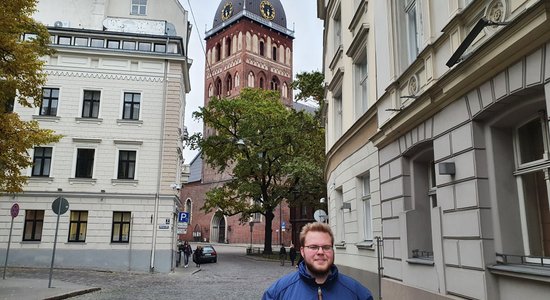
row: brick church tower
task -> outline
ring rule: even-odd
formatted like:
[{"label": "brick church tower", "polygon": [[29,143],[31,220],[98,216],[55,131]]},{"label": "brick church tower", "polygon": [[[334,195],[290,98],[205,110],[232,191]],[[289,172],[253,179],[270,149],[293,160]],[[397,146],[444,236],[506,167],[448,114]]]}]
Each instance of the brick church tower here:
[{"label": "brick church tower", "polygon": [[[215,12],[212,29],[206,32],[206,61],[205,66],[204,107],[212,97],[232,98],[239,94],[242,89],[247,87],[277,90],[281,93],[281,101],[288,106],[293,106],[293,97],[290,85],[292,81],[292,61],[294,32],[288,29],[285,12],[279,0],[222,0]],[[263,217],[256,217],[254,229],[247,224],[239,224],[238,216],[227,217],[219,213],[206,214],[199,209],[203,206],[206,192],[215,187],[221,185],[229,178],[229,174],[221,174],[202,162],[202,158],[198,157],[191,162],[191,171],[189,183],[182,189],[181,198],[184,204],[183,211],[190,212],[190,222],[185,234],[180,234],[180,239],[195,241],[224,242],[224,243],[263,244],[264,228]],[[278,231],[282,224],[286,224],[286,232],[273,232],[273,244],[280,244],[279,236],[288,247],[291,237],[289,230],[290,216],[288,206],[283,202],[282,209],[278,210],[272,224]],[[204,127],[204,136],[213,134],[209,128]]]}]

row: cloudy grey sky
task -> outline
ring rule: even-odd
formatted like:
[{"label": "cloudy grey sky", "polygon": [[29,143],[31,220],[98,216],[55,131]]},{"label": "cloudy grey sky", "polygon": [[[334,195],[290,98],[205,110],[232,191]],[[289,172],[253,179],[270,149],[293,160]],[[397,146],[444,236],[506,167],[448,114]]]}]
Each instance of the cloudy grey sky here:
[{"label": "cloudy grey sky", "polygon": [[[205,45],[204,36],[205,31],[211,29],[213,20],[220,2],[225,0],[179,0],[189,13],[189,19],[194,28],[192,32],[189,44],[189,57],[194,60],[190,70],[191,84],[191,91],[187,96],[187,102],[185,118],[185,123],[190,134],[202,131],[202,123],[193,119],[191,115],[199,106],[203,106],[204,96],[204,54],[201,45]],[[293,62],[294,75],[304,71],[322,71],[322,30],[323,24],[321,20],[317,19],[315,0],[280,0],[285,10],[287,21],[287,27],[295,31]],[[185,162],[189,163],[198,153],[185,148],[184,154]],[[191,13],[190,4],[195,17],[196,23],[195,25]],[[197,33],[197,27],[200,33],[200,38]]]}]

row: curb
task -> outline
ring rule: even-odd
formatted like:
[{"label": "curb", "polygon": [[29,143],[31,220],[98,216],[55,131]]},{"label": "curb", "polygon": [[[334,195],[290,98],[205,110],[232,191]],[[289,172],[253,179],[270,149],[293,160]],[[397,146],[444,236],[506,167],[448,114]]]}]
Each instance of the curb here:
[{"label": "curb", "polygon": [[94,292],[101,290],[101,288],[90,288],[88,289],[87,289],[71,292],[61,295],[45,298],[43,299],[46,300],[56,300],[65,299],[81,295]]}]

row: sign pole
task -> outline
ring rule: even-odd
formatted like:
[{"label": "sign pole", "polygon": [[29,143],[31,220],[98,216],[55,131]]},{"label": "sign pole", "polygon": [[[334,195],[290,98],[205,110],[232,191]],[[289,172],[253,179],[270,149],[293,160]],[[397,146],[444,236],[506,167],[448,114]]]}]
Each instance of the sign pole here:
[{"label": "sign pole", "polygon": [[19,212],[19,205],[16,203],[14,203],[11,208],[10,210],[11,218],[12,216],[11,222],[9,236],[6,254],[4,267],[3,274],[3,279],[5,280],[7,265],[9,253],[11,242],[12,232],[14,220],[14,218],[18,216]]},{"label": "sign pole", "polygon": [[[58,233],[59,222],[60,218],[60,214],[58,213],[57,215],[56,228],[55,232],[53,250],[52,257],[49,275],[49,279],[48,288],[51,288],[52,277],[53,273],[53,268],[55,256],[56,248],[56,244]],[[61,211],[61,205],[62,201],[59,201],[59,211]]]},{"label": "sign pole", "polygon": [[4,268],[3,273],[3,279],[5,280],[6,271],[8,259],[10,247],[12,234],[12,230],[14,221],[14,217],[12,217],[11,222],[9,236],[7,250],[6,255]]}]

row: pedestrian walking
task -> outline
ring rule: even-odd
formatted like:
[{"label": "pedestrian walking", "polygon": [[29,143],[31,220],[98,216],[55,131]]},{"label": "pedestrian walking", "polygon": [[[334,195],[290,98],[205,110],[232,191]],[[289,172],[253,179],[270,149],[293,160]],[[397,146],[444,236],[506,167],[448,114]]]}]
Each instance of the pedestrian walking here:
[{"label": "pedestrian walking", "polygon": [[286,258],[287,253],[286,252],[286,247],[285,249],[284,244],[281,244],[281,246],[279,254],[281,266],[285,266],[284,265]]},{"label": "pedestrian walking", "polygon": [[184,256],[184,268],[188,268],[189,258],[192,254],[193,253],[192,248],[188,242],[189,241],[185,241],[183,245],[183,249],[182,249]]},{"label": "pedestrian walking", "polygon": [[180,242],[182,241],[178,241],[178,253],[177,262],[177,266],[181,265],[182,258],[184,251],[184,245]]},{"label": "pedestrian walking", "polygon": [[295,261],[297,254],[296,250],[293,244],[293,243],[290,244],[289,253],[289,257],[291,262],[291,266],[294,266],[295,262]]},{"label": "pedestrian walking", "polygon": [[348,276],[339,273],[337,268],[334,264],[334,237],[330,227],[326,224],[317,222],[306,224],[302,229],[300,236],[300,252],[304,260],[299,266],[297,271],[284,276],[271,285],[263,294],[262,300],[269,300],[276,299],[280,300],[303,299],[340,299],[373,300],[371,292],[359,282]]},{"label": "pedestrian walking", "polygon": [[200,264],[201,260],[200,260],[202,256],[203,252],[202,246],[198,245],[200,246],[197,246],[193,254],[193,262],[195,262],[196,266],[196,267],[200,267]]}]

